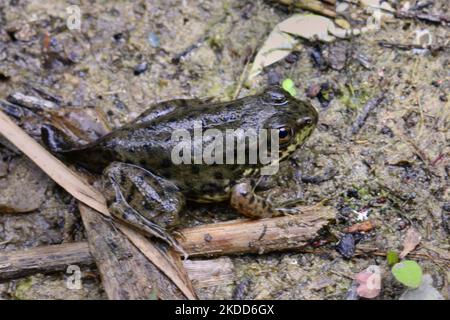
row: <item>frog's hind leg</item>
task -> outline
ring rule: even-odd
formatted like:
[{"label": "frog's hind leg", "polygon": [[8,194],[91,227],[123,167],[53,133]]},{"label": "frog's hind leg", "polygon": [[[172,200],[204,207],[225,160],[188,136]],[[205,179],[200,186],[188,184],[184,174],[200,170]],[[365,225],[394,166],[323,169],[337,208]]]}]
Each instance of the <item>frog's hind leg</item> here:
[{"label": "frog's hind leg", "polygon": [[255,194],[251,185],[247,183],[239,183],[232,188],[230,203],[232,207],[245,216],[252,219],[274,217],[298,213],[300,210],[293,208],[289,208],[274,206],[270,200],[262,197]]},{"label": "frog's hind leg", "polygon": [[114,218],[142,232],[146,235],[156,237],[164,241],[175,248],[182,253],[186,254],[176,240],[170,235],[166,229],[174,226],[177,221],[178,213],[184,205],[184,198],[175,185],[168,181],[140,167],[130,164],[115,162],[106,168],[104,172],[104,187],[108,206]]}]

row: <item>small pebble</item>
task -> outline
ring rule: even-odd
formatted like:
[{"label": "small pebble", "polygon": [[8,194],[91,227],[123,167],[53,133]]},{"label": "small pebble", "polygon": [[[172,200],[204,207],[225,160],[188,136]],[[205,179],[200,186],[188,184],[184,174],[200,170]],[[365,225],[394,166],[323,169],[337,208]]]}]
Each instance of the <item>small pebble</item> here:
[{"label": "small pebble", "polygon": [[309,86],[306,93],[308,98],[315,98],[319,94],[321,89],[321,85],[319,84],[313,84]]},{"label": "small pebble", "polygon": [[123,34],[121,33],[117,33],[113,35],[113,39],[116,41],[119,41],[123,39]]},{"label": "small pebble", "polygon": [[279,85],[281,81],[281,77],[279,73],[273,70],[270,70],[268,74],[268,84],[271,85]]},{"label": "small pebble", "polygon": [[145,72],[148,68],[148,64],[145,62],[143,62],[139,64],[134,67],[134,75],[136,75],[136,76],[141,74]]},{"label": "small pebble", "polygon": [[160,47],[160,41],[159,36],[152,32],[150,32],[148,36],[148,40],[151,47],[156,48]]},{"label": "small pebble", "polygon": [[344,258],[349,259],[355,254],[355,240],[353,234],[347,233],[349,234],[344,234],[337,244],[336,247],[337,252],[341,254]]},{"label": "small pebble", "polygon": [[359,198],[359,195],[358,190],[354,189],[348,189],[346,193],[347,197],[352,198]]},{"label": "small pebble", "polygon": [[298,61],[300,54],[300,53],[295,51],[291,53],[285,58],[285,61],[290,64],[292,64]]},{"label": "small pebble", "polygon": [[394,137],[393,131],[389,128],[389,127],[385,126],[381,129],[381,133],[389,136],[390,137]]},{"label": "small pebble", "polygon": [[443,210],[449,212],[450,212],[450,202],[446,202],[442,207]]}]

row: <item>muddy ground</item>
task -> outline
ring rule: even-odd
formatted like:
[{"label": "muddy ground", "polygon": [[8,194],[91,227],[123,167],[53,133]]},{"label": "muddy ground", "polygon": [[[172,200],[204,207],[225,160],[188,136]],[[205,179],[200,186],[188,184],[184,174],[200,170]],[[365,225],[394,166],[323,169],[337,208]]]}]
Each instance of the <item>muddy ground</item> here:
[{"label": "muddy ground", "polygon": [[[239,97],[258,92],[268,84],[290,78],[295,82],[298,98],[310,100],[320,114],[319,126],[305,146],[283,165],[278,176],[261,183],[278,199],[301,198],[305,204],[323,202],[338,209],[336,220],[322,236],[321,245],[310,248],[315,253],[293,252],[232,257],[236,272],[236,281],[225,286],[208,288],[198,292],[201,298],[232,299],[345,299],[354,297],[353,276],[370,265],[379,265],[384,272],[380,299],[398,299],[405,288],[393,278],[383,254],[390,250],[400,252],[407,229],[413,227],[421,234],[420,255],[412,256],[433,279],[433,285],[445,299],[449,299],[450,165],[450,72],[449,25],[411,19],[391,18],[377,31],[328,44],[304,42],[298,52],[267,68],[253,82],[240,89]],[[82,1],[36,1],[5,0],[0,3],[0,99],[16,92],[31,93],[33,86],[58,96],[63,107],[94,107],[104,113],[112,128],[128,121],[157,101],[182,97],[212,97],[217,100],[232,100],[246,66],[275,25],[292,14],[289,9],[266,1]],[[0,250],[4,252],[44,245],[83,240],[85,236],[75,202],[17,150],[0,139]],[[0,297],[6,299],[92,299],[105,298],[97,270],[83,269],[83,290],[68,290],[65,285],[67,274],[37,275],[0,284]],[[357,247],[367,249],[365,254],[346,259],[334,249],[345,228],[369,218],[377,226],[373,230],[355,235],[359,240]],[[186,224],[198,224],[207,221],[228,219],[237,215],[223,204],[198,208],[192,205],[183,215]],[[398,44],[414,44],[417,30],[429,30],[434,45],[447,47],[435,51],[381,47],[380,40]],[[71,4],[80,4],[82,15],[81,31],[66,29],[66,7]],[[353,26],[361,26],[367,17],[359,6],[350,6],[344,11]],[[450,10],[447,0],[440,0],[422,10],[449,16]],[[368,102],[382,95],[383,101],[371,110],[359,129],[357,122]],[[307,97],[318,85],[323,87],[318,97]],[[397,0],[391,5],[401,7]]]}]

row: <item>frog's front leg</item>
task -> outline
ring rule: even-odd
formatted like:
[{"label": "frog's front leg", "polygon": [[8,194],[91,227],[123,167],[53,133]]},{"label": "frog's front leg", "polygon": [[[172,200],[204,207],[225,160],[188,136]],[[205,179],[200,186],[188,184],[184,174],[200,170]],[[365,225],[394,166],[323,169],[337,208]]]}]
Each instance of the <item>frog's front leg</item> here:
[{"label": "frog's front leg", "polygon": [[299,210],[292,208],[277,207],[268,199],[255,194],[251,185],[244,182],[235,185],[232,189],[230,201],[232,207],[236,209],[240,213],[246,216],[246,217],[254,219],[280,216],[297,213],[299,212]]},{"label": "frog's front leg", "polygon": [[185,202],[184,197],[174,184],[140,167],[126,163],[114,162],[105,169],[103,175],[104,188],[107,204],[113,217],[144,233],[145,235],[154,236],[166,242],[174,247],[180,252],[185,253],[176,240],[168,233],[167,229],[174,227],[178,220],[178,215]]}]

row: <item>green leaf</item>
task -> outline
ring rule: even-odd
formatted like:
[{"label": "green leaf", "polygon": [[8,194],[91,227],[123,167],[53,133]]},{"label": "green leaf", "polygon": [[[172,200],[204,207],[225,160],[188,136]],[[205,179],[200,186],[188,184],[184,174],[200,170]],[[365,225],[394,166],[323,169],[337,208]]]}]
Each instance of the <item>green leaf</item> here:
[{"label": "green leaf", "polygon": [[398,263],[399,261],[399,257],[396,251],[391,250],[387,252],[386,256],[388,265],[391,266],[392,266]]},{"label": "green leaf", "polygon": [[420,266],[415,261],[409,260],[405,260],[401,262],[396,264],[392,268],[392,272],[394,276],[398,281],[407,286],[411,288],[415,288],[419,287],[422,282],[422,270]]},{"label": "green leaf", "polygon": [[295,97],[296,93],[297,93],[296,90],[294,83],[292,79],[286,78],[288,79],[284,79],[282,83],[282,88],[286,91],[290,93],[291,95]]}]

